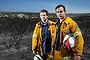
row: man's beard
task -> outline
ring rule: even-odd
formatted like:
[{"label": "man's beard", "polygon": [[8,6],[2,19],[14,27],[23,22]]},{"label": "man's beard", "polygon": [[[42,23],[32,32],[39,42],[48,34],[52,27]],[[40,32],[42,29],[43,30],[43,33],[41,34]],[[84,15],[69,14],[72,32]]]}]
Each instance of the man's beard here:
[{"label": "man's beard", "polygon": [[44,21],[43,19],[43,23],[46,23],[47,22],[46,18]]}]

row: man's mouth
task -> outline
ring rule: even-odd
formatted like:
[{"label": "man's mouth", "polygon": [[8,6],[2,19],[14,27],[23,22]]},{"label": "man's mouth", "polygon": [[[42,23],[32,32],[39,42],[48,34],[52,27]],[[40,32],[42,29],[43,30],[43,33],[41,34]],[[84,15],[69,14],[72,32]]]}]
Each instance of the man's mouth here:
[{"label": "man's mouth", "polygon": [[61,15],[60,17],[62,17]]},{"label": "man's mouth", "polygon": [[46,19],[42,20],[45,21],[46,21]]}]

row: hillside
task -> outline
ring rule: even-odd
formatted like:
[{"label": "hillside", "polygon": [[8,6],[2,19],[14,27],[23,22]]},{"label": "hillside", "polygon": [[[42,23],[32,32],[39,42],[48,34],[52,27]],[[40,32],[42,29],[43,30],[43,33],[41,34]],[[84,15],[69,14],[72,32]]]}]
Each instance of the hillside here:
[{"label": "hillside", "polygon": [[[21,12],[0,12],[0,60],[33,60],[33,55],[31,49],[31,39],[34,28],[36,23],[40,20],[39,15],[39,13],[31,13],[27,12],[29,13]],[[90,51],[89,53],[90,49],[90,44],[89,46],[90,40],[89,41],[90,37],[90,13],[68,13],[67,15],[71,17],[76,21],[80,28],[83,34],[85,42],[83,56],[82,55],[82,60],[89,60],[90,58]],[[55,13],[50,13],[49,15],[49,19],[53,21],[56,21],[55,18],[56,20],[56,16]]]}]

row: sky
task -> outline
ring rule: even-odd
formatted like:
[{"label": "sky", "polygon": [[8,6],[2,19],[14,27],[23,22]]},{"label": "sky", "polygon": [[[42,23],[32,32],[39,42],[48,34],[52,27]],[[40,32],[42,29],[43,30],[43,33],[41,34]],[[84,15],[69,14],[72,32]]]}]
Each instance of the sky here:
[{"label": "sky", "polygon": [[66,8],[67,13],[90,13],[90,0],[0,0],[0,12],[38,12],[43,9],[45,9],[49,11],[49,13],[55,13],[55,7],[59,4],[63,4]]}]

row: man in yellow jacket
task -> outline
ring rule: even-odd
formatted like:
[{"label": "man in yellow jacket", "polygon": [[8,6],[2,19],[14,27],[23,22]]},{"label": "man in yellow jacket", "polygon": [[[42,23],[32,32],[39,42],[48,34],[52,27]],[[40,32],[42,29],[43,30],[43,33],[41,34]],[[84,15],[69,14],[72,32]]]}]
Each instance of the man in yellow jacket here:
[{"label": "man in yellow jacket", "polygon": [[[67,17],[66,12],[65,6],[61,5],[57,5],[55,9],[57,17],[58,17],[58,22],[55,24],[57,24],[56,31],[56,41],[54,49],[55,49],[54,54],[54,60],[80,60],[81,58],[80,57],[82,56],[83,48],[84,41],[80,30],[76,22],[69,17]],[[68,34],[71,33],[72,33],[75,38],[76,42],[75,40],[75,45],[73,48],[72,47],[70,51],[67,50],[63,44],[64,37]]]},{"label": "man in yellow jacket", "polygon": [[41,21],[36,24],[33,34],[32,39],[32,48],[33,54],[36,54],[34,55],[39,54],[40,54],[43,60],[46,60],[48,57],[53,58],[53,54],[52,56],[53,52],[53,48],[55,41],[56,36],[55,38],[56,32],[55,33],[56,28],[55,30],[56,25],[55,22],[53,22],[49,20],[48,19],[48,11],[43,9],[43,10],[40,11],[40,15]]}]

